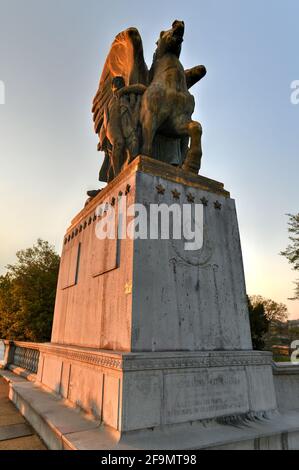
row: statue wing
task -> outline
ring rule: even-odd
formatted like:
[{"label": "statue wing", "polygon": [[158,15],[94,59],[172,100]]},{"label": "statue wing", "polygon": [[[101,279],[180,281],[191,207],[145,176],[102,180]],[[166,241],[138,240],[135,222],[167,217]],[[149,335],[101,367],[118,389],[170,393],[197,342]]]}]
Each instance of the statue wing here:
[{"label": "statue wing", "polygon": [[113,77],[118,76],[123,76],[126,86],[137,84],[148,85],[148,69],[144,60],[142,40],[137,28],[128,28],[118,34],[113,42],[105,63],[100,80],[98,90],[93,101],[92,114],[93,112],[94,128],[96,133],[99,134],[103,125],[105,108],[112,96],[111,86]]}]

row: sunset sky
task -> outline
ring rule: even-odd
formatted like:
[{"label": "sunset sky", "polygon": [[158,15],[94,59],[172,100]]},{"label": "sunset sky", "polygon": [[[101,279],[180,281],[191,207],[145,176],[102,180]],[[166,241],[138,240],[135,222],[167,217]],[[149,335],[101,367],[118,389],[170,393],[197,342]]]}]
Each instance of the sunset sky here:
[{"label": "sunset sky", "polygon": [[142,35],[146,62],[150,64],[160,30],[169,28],[174,19],[184,19],[186,28],[181,59],[186,68],[205,63],[209,74],[191,90],[196,100],[195,118],[201,122],[204,129],[202,175],[222,182],[236,200],[248,293],[262,295],[287,304],[291,318],[299,318],[299,302],[287,301],[293,294],[293,281],[297,278],[287,261],[278,254],[288,244],[287,221],[286,213],[297,213],[299,209],[299,140],[299,105],[290,104],[291,82],[299,79],[298,27],[299,5],[298,0],[196,0],[192,1],[78,0],[0,0],[0,79],[5,85],[5,104],[0,104],[0,188],[1,192],[0,273],[4,273],[7,263],[15,262],[15,251],[30,246],[40,237],[53,243],[60,253],[64,233],[72,218],[82,207],[86,198],[86,190],[100,187],[96,177],[103,157],[97,151],[97,136],[93,133],[91,107],[104,61],[115,35],[129,26],[136,26]]}]

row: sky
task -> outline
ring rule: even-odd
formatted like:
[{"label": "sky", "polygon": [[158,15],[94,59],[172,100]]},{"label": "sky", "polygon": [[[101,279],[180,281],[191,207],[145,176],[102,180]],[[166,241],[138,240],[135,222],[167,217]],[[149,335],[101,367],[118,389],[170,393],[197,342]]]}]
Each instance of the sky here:
[{"label": "sky", "polygon": [[296,274],[286,260],[278,254],[288,245],[287,214],[299,212],[299,157],[298,153],[299,107],[291,103],[291,83],[299,78],[298,24],[299,4],[298,0],[197,0],[193,1],[163,0],[140,1],[132,0],[0,0],[0,83],[5,84],[5,104],[0,104],[0,211],[2,223],[0,233],[0,273],[4,273],[6,265],[15,261],[16,250],[31,246],[40,237],[51,242],[60,253],[64,233],[74,215],[83,207],[87,190],[101,187],[97,179],[102,156],[97,150],[97,137],[93,132],[91,106],[105,59],[115,35],[130,26],[136,26],[142,35],[146,62],[150,66],[157,39],[161,30],[169,29],[174,19],[184,19],[185,35],[181,60],[185,68],[204,63],[208,71],[207,76],[191,89],[196,101],[195,119],[201,122],[204,130],[201,174],[223,183],[236,201],[248,295],[259,294],[287,304],[291,318],[299,318],[299,302],[290,301]]}]

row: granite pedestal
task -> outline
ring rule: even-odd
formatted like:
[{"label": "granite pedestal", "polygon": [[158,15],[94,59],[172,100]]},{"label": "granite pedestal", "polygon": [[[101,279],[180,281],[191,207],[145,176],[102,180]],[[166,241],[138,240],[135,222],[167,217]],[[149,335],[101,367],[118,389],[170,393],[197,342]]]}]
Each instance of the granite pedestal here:
[{"label": "granite pedestal", "polygon": [[[277,409],[271,366],[271,354],[252,350],[242,259],[235,204],[221,183],[189,173],[143,156],[136,159],[110,184],[91,200],[73,220],[65,235],[59,277],[51,343],[42,346],[37,379],[40,384],[63,397],[68,404],[79,407],[102,422],[121,433],[209,420],[223,421],[252,419],[269,416]],[[127,209],[132,204],[140,204],[149,209],[154,204],[200,206],[203,216],[203,245],[197,250],[185,250],[186,239],[137,239],[117,237],[110,239],[98,239],[97,226],[102,215],[98,209],[99,205],[111,204],[117,216],[124,201]]]}]

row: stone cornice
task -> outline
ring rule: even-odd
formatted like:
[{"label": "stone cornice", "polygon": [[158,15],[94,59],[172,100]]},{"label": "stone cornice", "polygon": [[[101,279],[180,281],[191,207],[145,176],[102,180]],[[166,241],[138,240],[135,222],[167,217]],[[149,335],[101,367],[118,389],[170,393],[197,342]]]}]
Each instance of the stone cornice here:
[{"label": "stone cornice", "polygon": [[98,367],[104,367],[121,371],[133,371],[171,369],[201,368],[212,367],[242,366],[255,365],[270,365],[272,362],[272,353],[252,351],[225,351],[203,352],[170,352],[142,353],[114,352],[69,346],[56,345],[48,343],[40,345],[40,351],[45,354],[50,355],[59,356],[71,361],[77,361]]},{"label": "stone cornice", "polygon": [[122,183],[126,183],[129,177],[135,173],[140,172],[146,173],[166,179],[177,183],[211,192],[225,197],[229,197],[230,193],[224,189],[224,184],[203,176],[194,174],[160,161],[141,155],[133,160],[117,177],[101,190],[99,194],[92,199],[75,217],[72,221],[71,225],[67,231],[67,234],[79,223],[90,216],[93,217],[96,207],[100,204],[106,201],[108,197],[114,195],[115,189],[119,189],[119,187]]}]

